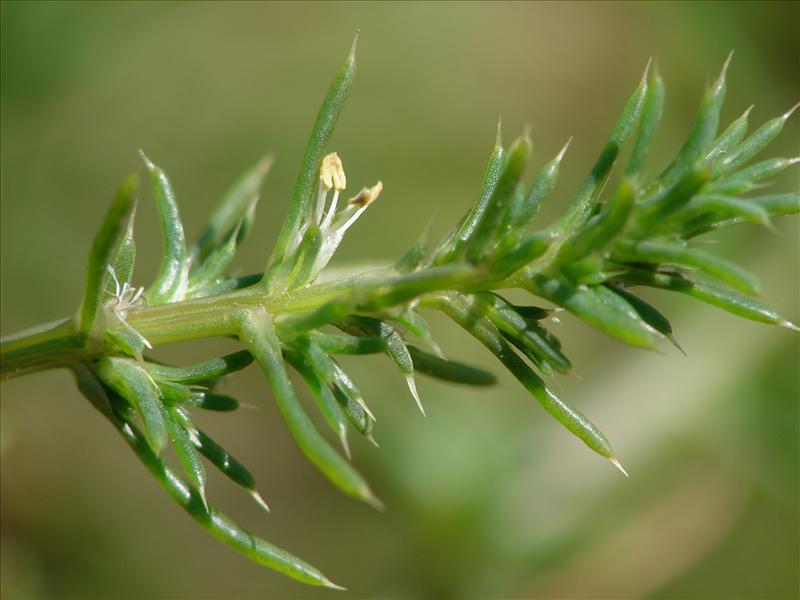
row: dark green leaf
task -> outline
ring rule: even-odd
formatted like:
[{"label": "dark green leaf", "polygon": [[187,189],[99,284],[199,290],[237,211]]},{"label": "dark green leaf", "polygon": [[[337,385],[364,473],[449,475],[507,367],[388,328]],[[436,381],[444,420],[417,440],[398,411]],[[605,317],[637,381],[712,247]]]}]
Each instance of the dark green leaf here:
[{"label": "dark green leaf", "polygon": [[249,470],[217,443],[201,430],[197,430],[197,448],[211,463],[234,482],[248,490],[254,491],[256,488],[256,482]]},{"label": "dark green leaf", "polygon": [[685,276],[677,274],[657,273],[637,269],[633,269],[621,279],[625,282],[634,285],[643,285],[682,293],[747,319],[770,324],[775,324],[785,327],[791,327],[791,324],[774,309],[768,305],[756,299],[736,291],[703,281],[691,279]]},{"label": "dark green leaf", "polygon": [[239,403],[236,399],[226,395],[207,392],[202,392],[194,395],[185,402],[187,405],[211,411],[222,412],[231,412],[239,409]]},{"label": "dark green leaf", "polygon": [[531,281],[533,293],[537,294],[566,309],[582,319],[592,326],[609,335],[631,345],[646,348],[655,348],[660,336],[654,329],[645,323],[632,307],[621,298],[603,286],[578,288],[571,285],[565,281],[537,274]]},{"label": "dark green leaf", "polygon": [[350,354],[354,355],[382,353],[386,351],[386,343],[384,339],[378,336],[359,336],[327,334],[318,332],[311,332],[311,336],[314,342],[325,352],[331,354]]},{"label": "dark green leaf", "polygon": [[414,346],[407,346],[414,363],[415,370],[420,373],[446,381],[475,386],[487,386],[494,385],[497,381],[496,377],[491,372],[453,360],[444,359],[424,351]]},{"label": "dark green leaf", "polygon": [[654,307],[639,297],[628,291],[623,287],[615,285],[608,285],[609,289],[623,298],[639,315],[646,323],[669,339],[681,352],[685,354],[682,348],[674,337],[671,325],[667,318],[659,311]]},{"label": "dark green leaf", "polygon": [[567,373],[571,368],[571,364],[567,357],[560,351],[560,344],[552,344],[552,338],[541,325],[526,320],[514,310],[512,306],[496,294],[481,293],[466,297],[465,301],[469,303],[472,309],[489,320],[498,330],[519,346],[532,354],[537,365],[548,364],[560,373]]},{"label": "dark green leaf", "polygon": [[590,448],[604,457],[613,459],[613,451],[607,439],[580,411],[558,398],[544,385],[542,381],[507,344],[498,331],[486,318],[477,316],[467,302],[455,296],[450,296],[438,302],[438,307],[491,351],[549,413],[565,427],[580,439]]},{"label": "dark green leaf", "polygon": [[643,240],[643,241],[627,241],[617,244],[613,257],[616,261],[659,265],[664,264],[691,267],[706,273],[747,293],[757,293],[760,289],[760,285],[756,277],[744,269],[731,262],[698,249],[694,249],[668,242],[664,242]]},{"label": "dark green leaf", "polygon": [[185,367],[175,367],[148,362],[145,366],[152,376],[159,380],[167,380],[177,383],[188,384],[205,383],[245,368],[253,362],[253,357],[247,350],[237,352]]}]

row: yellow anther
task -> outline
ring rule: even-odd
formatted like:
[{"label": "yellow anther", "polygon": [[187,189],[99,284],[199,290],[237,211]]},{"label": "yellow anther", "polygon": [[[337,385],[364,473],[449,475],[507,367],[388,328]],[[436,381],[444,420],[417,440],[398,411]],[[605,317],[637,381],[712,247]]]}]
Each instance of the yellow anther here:
[{"label": "yellow anther", "polygon": [[320,179],[321,185],[325,191],[332,189],[339,191],[346,189],[346,177],[341,160],[336,153],[330,153],[323,158],[320,170]]},{"label": "yellow anther", "polygon": [[383,187],[382,182],[378,181],[375,185],[369,188],[365,187],[354,197],[348,201],[349,205],[355,206],[361,208],[367,206],[376,200],[382,191]]}]

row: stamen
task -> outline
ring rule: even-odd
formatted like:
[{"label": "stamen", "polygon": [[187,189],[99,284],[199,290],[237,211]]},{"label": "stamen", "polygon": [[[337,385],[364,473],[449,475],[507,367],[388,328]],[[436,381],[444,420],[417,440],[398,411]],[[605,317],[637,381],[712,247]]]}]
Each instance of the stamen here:
[{"label": "stamen", "polygon": [[135,304],[141,299],[142,299],[145,289],[144,287],[139,287],[134,294],[131,300],[130,304],[134,305]]},{"label": "stamen", "polygon": [[[339,192],[345,189],[346,185],[346,177],[341,160],[336,153],[330,153],[323,158],[320,168],[320,187],[316,207],[316,222],[323,228],[329,226],[335,212],[338,199]],[[327,201],[327,194],[332,188],[334,192],[333,200],[323,223],[323,217],[325,205]]]},{"label": "stamen", "polygon": [[327,212],[325,216],[324,222],[322,222],[320,226],[323,230],[327,229],[330,225],[332,221],[336,211],[338,199],[340,194],[339,190],[335,190],[331,203],[330,207]]},{"label": "stamen", "polygon": [[320,180],[320,184],[317,198],[315,206],[315,223],[320,223],[322,219],[323,214],[325,205],[327,200],[327,196],[328,190],[324,187],[321,176]]},{"label": "stamen", "polygon": [[375,185],[370,188],[363,188],[355,197],[351,198],[348,202],[349,207],[356,207],[357,209],[339,230],[342,234],[357,220],[367,207],[377,199],[383,188],[382,182],[378,181]]},{"label": "stamen", "polygon": [[115,284],[115,297],[119,299],[121,290],[120,289],[120,285],[115,272],[114,268],[109,264],[106,265],[108,271],[112,277]]},{"label": "stamen", "polygon": [[346,178],[341,160],[335,152],[327,155],[323,158],[320,169],[320,181],[322,186],[327,190],[334,189],[338,191],[343,191],[346,187]]},{"label": "stamen", "polygon": [[348,204],[352,206],[356,206],[360,208],[364,208],[376,200],[382,191],[383,185],[381,181],[378,181],[375,185],[370,188],[365,187],[354,197],[349,200]]},{"label": "stamen", "polygon": [[324,233],[322,246],[314,262],[313,270],[317,274],[325,267],[337,249],[349,227],[356,221],[363,212],[380,194],[384,186],[380,181],[370,188],[364,188],[354,197],[349,200],[346,208],[337,213],[335,211],[338,200],[338,189],[334,195],[334,199],[321,227]]}]

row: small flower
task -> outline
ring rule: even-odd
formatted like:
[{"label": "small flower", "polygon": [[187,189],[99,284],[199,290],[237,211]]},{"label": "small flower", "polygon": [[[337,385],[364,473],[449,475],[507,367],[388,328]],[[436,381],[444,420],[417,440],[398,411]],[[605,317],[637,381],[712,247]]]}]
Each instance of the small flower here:
[{"label": "small flower", "polygon": [[[344,171],[342,162],[337,153],[333,152],[324,157],[321,163],[319,180],[320,184],[315,213],[315,223],[319,225],[323,229],[330,225],[336,210],[339,194],[342,191],[346,188],[346,176]],[[327,194],[332,188],[334,192],[330,207],[325,215],[325,207],[327,201]],[[323,215],[325,216],[323,224]]]},{"label": "small flower", "polygon": [[[345,233],[360,216],[369,205],[376,200],[383,190],[383,184],[379,181],[371,187],[365,187],[355,196],[349,199],[345,208],[337,213],[338,200],[340,192],[344,190],[346,185],[346,177],[341,160],[336,153],[330,153],[324,157],[321,163],[319,178],[319,191],[314,213],[315,219],[314,223],[318,225],[324,237],[321,249],[316,257],[313,270],[315,274],[320,272],[327,264],[332,257],[342,240]],[[327,195],[330,190],[335,191],[329,207],[326,212]]]},{"label": "small flower", "polygon": [[138,307],[145,301],[144,295],[144,287],[136,288],[126,282],[121,285],[117,277],[115,269],[110,265],[106,265],[106,269],[112,278],[115,286],[115,290],[110,299],[106,302],[106,306],[115,314],[124,320],[129,310]]}]

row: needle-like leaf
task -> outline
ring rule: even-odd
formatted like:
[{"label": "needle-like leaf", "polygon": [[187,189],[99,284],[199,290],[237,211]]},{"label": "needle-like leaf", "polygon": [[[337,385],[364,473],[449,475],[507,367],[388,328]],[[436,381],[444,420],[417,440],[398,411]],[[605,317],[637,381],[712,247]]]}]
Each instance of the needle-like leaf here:
[{"label": "needle-like leaf", "polygon": [[105,295],[111,280],[108,268],[123,246],[130,219],[135,207],[135,195],[138,183],[138,176],[135,172],[125,180],[116,195],[94,240],[87,267],[83,299],[79,311],[79,330],[86,335],[91,332],[99,317],[102,305],[108,299]]}]

